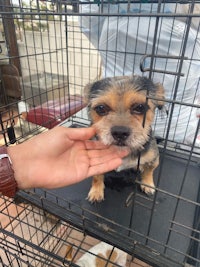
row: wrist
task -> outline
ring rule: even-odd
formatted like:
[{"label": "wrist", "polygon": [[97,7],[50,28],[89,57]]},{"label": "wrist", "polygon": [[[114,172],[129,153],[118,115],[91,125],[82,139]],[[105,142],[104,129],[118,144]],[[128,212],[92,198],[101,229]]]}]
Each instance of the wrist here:
[{"label": "wrist", "polygon": [[19,189],[25,190],[34,187],[34,181],[33,177],[34,177],[32,169],[32,153],[29,153],[29,141],[26,141],[25,143],[19,144],[15,146],[9,146],[8,149],[8,153],[11,159],[12,163],[12,167],[14,171],[15,180],[16,180]]},{"label": "wrist", "polygon": [[26,175],[24,173],[26,169],[26,161],[27,155],[23,155],[23,149],[21,149],[21,146],[24,144],[18,144],[20,145],[12,146],[8,147],[7,150],[9,156],[12,162],[12,168],[14,172],[14,176],[19,189],[26,189],[26,185],[24,184],[29,180],[24,178]]}]

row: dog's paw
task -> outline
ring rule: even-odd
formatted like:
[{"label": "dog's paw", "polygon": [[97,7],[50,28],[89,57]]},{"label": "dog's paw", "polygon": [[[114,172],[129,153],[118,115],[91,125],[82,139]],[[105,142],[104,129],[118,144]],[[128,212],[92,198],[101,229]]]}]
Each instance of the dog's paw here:
[{"label": "dog's paw", "polygon": [[155,191],[155,187],[154,183],[150,184],[144,184],[146,183],[142,184],[141,183],[141,187],[140,185],[142,191],[148,195],[154,195]]},{"label": "dog's paw", "polygon": [[89,192],[87,198],[88,201],[92,203],[96,202],[100,202],[104,200],[104,190],[97,189],[92,187]]}]

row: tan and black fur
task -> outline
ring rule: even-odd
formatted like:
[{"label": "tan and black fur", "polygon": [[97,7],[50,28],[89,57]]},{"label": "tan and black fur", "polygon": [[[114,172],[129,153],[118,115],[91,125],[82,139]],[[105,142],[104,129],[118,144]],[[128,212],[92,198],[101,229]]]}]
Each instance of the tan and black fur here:
[{"label": "tan and black fur", "polygon": [[[106,145],[128,146],[131,151],[130,155],[123,159],[123,164],[119,167],[118,171],[129,168],[140,169],[142,180],[141,189],[148,194],[153,194],[155,190],[154,187],[153,175],[154,169],[159,165],[159,153],[155,139],[153,136],[151,126],[154,119],[154,115],[156,107],[161,109],[164,104],[164,90],[162,85],[153,83],[149,78],[134,75],[132,76],[127,76],[102,79],[86,86],[85,93],[90,119],[91,117],[92,124],[96,129],[98,138]],[[88,195],[88,199],[90,202],[101,201],[104,199],[104,174],[100,175],[94,176],[91,188]]]}]

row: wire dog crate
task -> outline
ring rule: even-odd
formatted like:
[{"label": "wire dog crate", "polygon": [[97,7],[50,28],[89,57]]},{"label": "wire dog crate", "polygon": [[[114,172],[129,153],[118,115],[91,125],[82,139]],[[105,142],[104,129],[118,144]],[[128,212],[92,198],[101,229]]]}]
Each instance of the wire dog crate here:
[{"label": "wire dog crate", "polygon": [[[100,78],[136,74],[148,77],[163,84],[166,96],[165,100],[166,112],[156,114],[153,129],[159,142],[160,156],[160,164],[155,173],[156,192],[151,198],[139,190],[139,182],[131,169],[119,173],[111,172],[106,175],[105,201],[91,205],[86,199],[90,187],[91,179],[69,187],[55,190],[44,190],[38,189],[18,192],[16,200],[1,197],[0,260],[2,266],[76,266],[76,259],[100,239],[128,253],[131,257],[126,266],[131,266],[186,267],[200,266],[200,102],[200,1],[167,1],[163,0],[155,1],[100,1],[56,0],[42,1],[0,0],[1,23],[0,38],[0,67],[1,83],[0,100],[1,144],[9,145],[22,142],[34,135],[60,124],[69,127],[86,127],[90,124],[83,99],[83,89],[86,84]],[[66,249],[69,245],[74,247],[74,258],[69,261],[66,256]],[[105,265],[111,264],[108,259]]]}]

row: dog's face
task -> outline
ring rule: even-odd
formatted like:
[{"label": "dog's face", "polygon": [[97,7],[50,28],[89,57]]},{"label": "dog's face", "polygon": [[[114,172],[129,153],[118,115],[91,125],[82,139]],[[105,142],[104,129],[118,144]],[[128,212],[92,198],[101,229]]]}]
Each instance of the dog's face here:
[{"label": "dog's face", "polygon": [[99,139],[105,144],[109,145],[113,144],[121,146],[127,146],[134,149],[142,149],[145,143],[147,143],[149,139],[149,135],[151,131],[151,127],[154,117],[155,108],[157,107],[161,109],[164,103],[163,101],[164,97],[164,88],[159,84],[155,84],[149,79],[145,77],[135,76],[122,76],[124,77],[106,78],[101,80],[87,86],[85,92],[89,110],[89,114],[91,118],[93,126],[96,128]]}]

